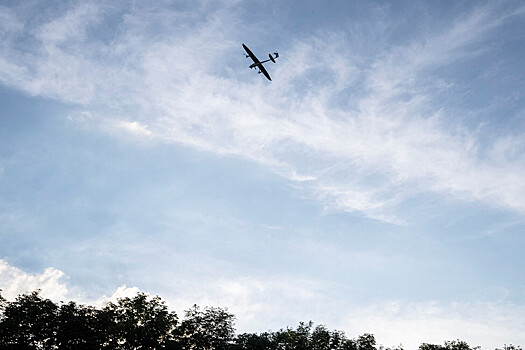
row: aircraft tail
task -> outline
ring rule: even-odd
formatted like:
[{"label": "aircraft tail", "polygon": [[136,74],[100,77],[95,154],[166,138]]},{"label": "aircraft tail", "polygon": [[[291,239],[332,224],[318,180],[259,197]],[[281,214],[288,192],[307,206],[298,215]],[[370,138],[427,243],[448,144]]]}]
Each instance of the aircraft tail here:
[{"label": "aircraft tail", "polygon": [[276,63],[275,58],[278,58],[279,56],[277,52],[274,52],[275,57],[272,56],[272,54],[269,54],[269,56],[270,60],[274,63]]}]

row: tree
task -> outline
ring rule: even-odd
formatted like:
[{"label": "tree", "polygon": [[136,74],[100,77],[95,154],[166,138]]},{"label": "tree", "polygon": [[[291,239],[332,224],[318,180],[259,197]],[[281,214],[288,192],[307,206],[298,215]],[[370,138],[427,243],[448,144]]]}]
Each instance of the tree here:
[{"label": "tree", "polygon": [[171,333],[175,329],[177,322],[177,317],[175,313],[169,312],[165,303],[157,295],[149,300],[147,295],[143,293],[138,293],[135,297],[118,299],[116,303],[110,303],[99,313],[98,318],[106,327],[109,331],[107,345],[119,349],[156,349],[166,344],[171,338]]},{"label": "tree", "polygon": [[333,349],[331,342],[332,335],[330,331],[323,325],[317,325],[313,331],[311,336],[310,347],[313,350],[328,350]]},{"label": "tree", "polygon": [[505,344],[502,349],[497,348],[494,350],[521,350],[523,349],[519,346],[515,346],[511,344],[507,345]]},{"label": "tree", "polygon": [[295,330],[290,328],[282,329],[270,335],[275,349],[286,350],[357,350],[356,341],[347,339],[343,331],[330,331],[323,325],[317,325],[312,332],[313,325],[311,321],[307,323],[301,321]]},{"label": "tree", "polygon": [[335,330],[330,332],[330,349],[339,350],[351,350],[355,349],[355,342],[352,340],[348,339],[343,331],[342,331]]},{"label": "tree", "polygon": [[295,330],[291,328],[282,329],[272,334],[272,338],[275,345],[276,349],[285,350],[304,350],[309,349],[311,338],[311,329],[313,325],[311,321],[307,323],[301,321]]},{"label": "tree", "polygon": [[272,333],[264,332],[259,335],[255,333],[244,333],[237,336],[235,340],[235,345],[233,348],[237,350],[272,350],[276,348],[275,344],[272,339]]},{"label": "tree", "polygon": [[446,341],[445,340],[444,345],[439,345],[424,343],[419,346],[419,350],[479,350],[480,348],[479,346],[473,347],[472,348],[464,341],[457,340],[455,341]]},{"label": "tree", "polygon": [[181,348],[189,350],[194,349],[205,350],[209,349],[218,350],[227,349],[233,344],[234,336],[234,315],[227,312],[227,309],[211,307],[205,307],[202,311],[196,304],[193,307],[185,311],[185,318],[173,333],[175,341],[179,344]]},{"label": "tree", "polygon": [[419,347],[418,349],[421,350],[443,350],[444,348],[443,346],[439,345],[424,343],[422,343]]},{"label": "tree", "polygon": [[94,308],[76,304],[74,301],[60,306],[58,310],[57,321],[56,345],[61,349],[92,349],[101,347],[107,342],[103,328],[97,317],[98,311]]},{"label": "tree", "polygon": [[308,349],[310,341],[310,331],[314,323],[310,321],[309,323],[300,322],[296,330],[289,328],[285,330],[281,330],[276,333],[276,339],[278,339],[278,345],[280,349],[285,349],[304,350]]},{"label": "tree", "polygon": [[8,302],[2,301],[3,306],[0,327],[0,347],[5,348],[44,349],[53,349],[55,346],[55,336],[58,330],[57,325],[56,310],[59,308],[51,300],[42,298],[39,290],[18,296],[13,302]]},{"label": "tree", "polygon": [[376,342],[375,338],[373,334],[366,333],[360,336],[359,336],[356,342],[356,344],[357,350],[376,350]]}]

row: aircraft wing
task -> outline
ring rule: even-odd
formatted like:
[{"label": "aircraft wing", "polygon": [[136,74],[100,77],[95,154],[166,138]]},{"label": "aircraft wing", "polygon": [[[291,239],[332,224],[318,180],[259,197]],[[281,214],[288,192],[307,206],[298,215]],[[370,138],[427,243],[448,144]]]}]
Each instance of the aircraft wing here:
[{"label": "aircraft wing", "polygon": [[255,63],[260,63],[260,62],[257,58],[245,44],[242,44],[243,47],[247,53],[254,62]]},{"label": "aircraft wing", "polygon": [[261,63],[259,66],[258,66],[261,72],[265,75],[267,79],[271,81],[270,75],[269,74],[263,66]]}]

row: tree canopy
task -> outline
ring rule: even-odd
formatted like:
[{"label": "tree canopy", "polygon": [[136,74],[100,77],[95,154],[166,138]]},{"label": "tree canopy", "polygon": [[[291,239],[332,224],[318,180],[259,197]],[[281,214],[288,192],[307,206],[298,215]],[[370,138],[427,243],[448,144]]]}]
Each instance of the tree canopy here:
[{"label": "tree canopy", "polygon": [[[72,301],[58,304],[41,296],[38,290],[31,293],[19,295],[14,301],[8,301],[0,295],[0,349],[98,349],[133,350],[138,349],[217,350],[402,350],[402,347],[386,348],[377,344],[373,334],[366,333],[353,339],[348,339],[343,331],[329,330],[323,325],[314,326],[313,322],[300,322],[296,328],[287,327],[279,330],[260,333],[244,333],[236,335],[234,325],[235,317],[226,308],[193,306],[185,311],[183,318],[180,322],[175,312],[170,312],[164,301],[158,296],[151,297],[143,293],[139,293],[131,298],[121,298],[114,302],[109,302],[102,308],[80,305]],[[422,343],[418,350],[479,350],[479,347],[470,347],[464,340],[446,341],[441,345]],[[501,350],[521,350],[520,346],[506,345]]]}]

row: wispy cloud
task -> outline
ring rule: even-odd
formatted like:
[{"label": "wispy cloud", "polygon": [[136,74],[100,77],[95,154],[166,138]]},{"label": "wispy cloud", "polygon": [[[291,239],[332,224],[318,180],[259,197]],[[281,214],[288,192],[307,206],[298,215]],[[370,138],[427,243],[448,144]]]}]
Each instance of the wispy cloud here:
[{"label": "wispy cloud", "polygon": [[52,20],[39,27],[36,31],[35,37],[39,39],[46,49],[51,50],[61,45],[72,44],[83,42],[86,38],[86,32],[90,24],[95,25],[100,19],[100,7],[88,2],[80,4],[68,11],[62,16]]},{"label": "wispy cloud", "polygon": [[[194,13],[154,9],[143,13],[133,8],[121,17],[121,26],[112,37],[99,40],[90,36],[86,28],[98,26],[109,9],[92,4],[73,7],[63,15],[30,31],[38,43],[36,52],[24,52],[10,44],[0,57],[0,78],[4,83],[31,93],[81,104],[109,125],[152,140],[180,143],[211,152],[241,155],[266,165],[292,182],[306,195],[324,202],[328,208],[358,212],[376,219],[398,223],[406,221],[397,214],[397,209],[407,198],[420,193],[430,193],[507,208],[520,212],[525,211],[525,184],[520,180],[525,174],[523,163],[523,135],[497,137],[488,147],[491,158],[479,153],[480,135],[461,123],[447,124],[458,111],[434,97],[455,84],[453,79],[442,79],[435,70],[480,56],[479,44],[495,29],[522,12],[501,10],[495,6],[479,7],[470,13],[460,15],[445,29],[415,37],[405,45],[385,46],[381,52],[353,51],[349,47],[362,48],[364,38],[345,33],[323,33],[316,37],[298,39],[282,57],[278,65],[270,67],[277,78],[271,85],[231,68],[232,52],[241,50],[235,36],[241,26],[234,5],[217,9],[204,6]],[[150,28],[152,23],[165,29],[167,35]],[[181,20],[174,22],[167,12]],[[113,115],[128,115],[123,120]]]}]

